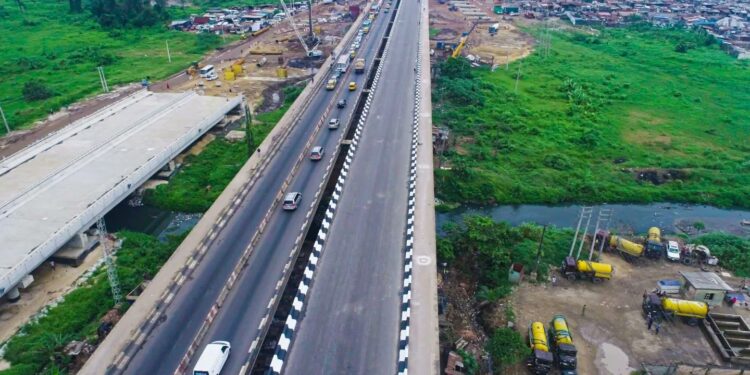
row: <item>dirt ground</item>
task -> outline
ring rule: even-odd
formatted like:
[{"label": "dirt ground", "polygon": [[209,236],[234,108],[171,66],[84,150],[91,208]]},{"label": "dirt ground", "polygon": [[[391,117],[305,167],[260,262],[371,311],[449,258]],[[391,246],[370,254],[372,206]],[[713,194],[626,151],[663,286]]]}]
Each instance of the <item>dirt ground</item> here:
[{"label": "dirt ground", "polygon": [[[603,261],[613,264],[615,268],[613,279],[598,285],[585,281],[572,282],[558,276],[557,286],[553,286],[549,283],[538,285],[525,283],[514,292],[512,300],[519,327],[526,327],[533,321],[549,322],[554,314],[562,314],[566,316],[571,327],[578,352],[580,374],[627,375],[644,363],[661,363],[684,362],[699,364],[722,364],[699,327],[691,327],[679,321],[663,324],[658,335],[648,330],[641,312],[642,292],[655,289],[657,280],[667,278],[679,278],[679,271],[696,271],[697,268],[669,262],[642,260],[634,264],[626,262],[619,255],[603,254]],[[747,320],[750,316],[747,309],[720,306],[711,310],[743,315]],[[721,273],[730,285],[737,285],[742,281]]]},{"label": "dirt ground", "polygon": [[[535,41],[532,37],[524,33],[516,26],[517,18],[503,17],[492,13],[493,2],[467,1],[485,13],[490,18],[479,23],[470,35],[467,43],[462,53],[465,56],[471,55],[480,57],[482,61],[491,64],[505,64],[529,55],[533,50]],[[469,19],[459,11],[450,11],[448,3],[442,5],[436,0],[430,0],[430,28],[439,30],[438,34],[430,39],[432,48],[436,48],[437,42],[441,41],[447,44],[459,43],[462,33],[467,32],[471,29],[474,21]],[[493,23],[499,23],[500,27],[496,35],[490,35],[489,28]]]},{"label": "dirt ground", "polygon": [[33,272],[34,282],[27,288],[21,290],[21,299],[15,303],[0,302],[0,343],[7,341],[25,323],[45,306],[74,289],[80,277],[95,265],[101,258],[102,254],[101,247],[97,246],[89,254],[80,266],[74,267],[58,263],[54,270],[47,264],[42,265]]}]

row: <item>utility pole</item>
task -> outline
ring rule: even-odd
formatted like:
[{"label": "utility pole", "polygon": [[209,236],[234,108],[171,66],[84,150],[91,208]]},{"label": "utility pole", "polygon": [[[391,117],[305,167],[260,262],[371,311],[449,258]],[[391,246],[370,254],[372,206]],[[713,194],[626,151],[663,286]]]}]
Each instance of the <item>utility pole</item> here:
[{"label": "utility pole", "polygon": [[97,69],[99,74],[100,82],[102,86],[103,91],[106,93],[110,91],[107,83],[103,67],[101,66],[100,65]]},{"label": "utility pole", "polygon": [[6,134],[9,134],[10,132],[9,124],[8,123],[1,105],[0,108],[0,115],[2,118],[6,130]]},{"label": "utility pole", "polygon": [[107,231],[104,219],[102,216],[97,222],[98,235],[103,249],[105,262],[107,269],[108,278],[110,283],[112,295],[116,306],[120,304],[122,300],[122,297],[116,269],[112,257],[110,245],[107,238]]},{"label": "utility pole", "polygon": [[536,262],[534,272],[537,276],[537,281],[539,278],[538,269],[539,267],[542,254],[542,248],[547,225],[545,224],[542,231],[541,236],[539,243],[536,259]]},{"label": "utility pole", "polygon": [[171,57],[171,55],[169,47],[168,40],[164,42],[166,42],[166,47],[168,58],[168,62],[170,63],[172,62]]},{"label": "utility pole", "polygon": [[520,77],[521,73],[522,59],[519,63],[515,84],[514,94],[515,93],[517,93],[519,82]]},{"label": "utility pole", "polygon": [[250,108],[249,102],[244,106],[246,121],[246,135],[248,151],[248,158],[251,157],[254,151],[254,142],[252,130],[252,111]]}]

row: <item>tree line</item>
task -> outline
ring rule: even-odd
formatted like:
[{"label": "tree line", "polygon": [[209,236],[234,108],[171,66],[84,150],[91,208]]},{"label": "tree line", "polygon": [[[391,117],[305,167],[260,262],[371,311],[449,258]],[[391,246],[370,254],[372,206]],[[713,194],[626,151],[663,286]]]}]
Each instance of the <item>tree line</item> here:
[{"label": "tree line", "polygon": [[[168,19],[167,7],[166,0],[157,0],[153,1],[147,0],[92,0],[90,6],[90,10],[95,19],[104,27],[109,28],[134,27],[139,27],[152,26],[164,20]],[[70,11],[73,13],[80,13],[84,10],[82,0],[69,0]]]}]

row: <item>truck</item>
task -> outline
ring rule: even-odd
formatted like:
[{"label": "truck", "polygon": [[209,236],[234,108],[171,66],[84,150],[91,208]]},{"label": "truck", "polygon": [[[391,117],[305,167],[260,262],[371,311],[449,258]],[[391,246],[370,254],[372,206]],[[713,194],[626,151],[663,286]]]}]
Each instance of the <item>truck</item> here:
[{"label": "truck", "polygon": [[365,59],[363,58],[358,58],[357,60],[356,58],[354,65],[355,73],[359,74],[364,73],[365,69]]},{"label": "truck", "polygon": [[572,281],[579,279],[589,279],[595,283],[599,283],[606,279],[611,279],[613,271],[613,266],[609,264],[582,260],[577,260],[571,256],[566,257],[561,266],[561,272],[564,277]]},{"label": "truck", "polygon": [[646,255],[651,258],[658,259],[662,257],[666,253],[666,248],[663,243],[661,239],[661,233],[659,227],[650,227],[647,233],[646,246]]},{"label": "truck", "polygon": [[551,340],[555,362],[560,369],[562,375],[576,375],[577,361],[577,350],[573,343],[572,335],[564,315],[558,314],[553,316],[549,329],[549,336]]},{"label": "truck", "polygon": [[542,322],[535,321],[530,325],[528,334],[529,340],[529,345],[531,350],[531,354],[527,361],[528,368],[536,375],[545,375],[549,373],[553,367],[554,357],[550,350],[547,333]]},{"label": "truck", "polygon": [[685,323],[691,326],[697,326],[701,320],[705,319],[708,313],[708,305],[704,302],[687,300],[662,296],[655,293],[648,293],[643,296],[642,308],[645,317],[649,316],[656,321],[667,320],[672,321],[676,317],[682,317]]}]

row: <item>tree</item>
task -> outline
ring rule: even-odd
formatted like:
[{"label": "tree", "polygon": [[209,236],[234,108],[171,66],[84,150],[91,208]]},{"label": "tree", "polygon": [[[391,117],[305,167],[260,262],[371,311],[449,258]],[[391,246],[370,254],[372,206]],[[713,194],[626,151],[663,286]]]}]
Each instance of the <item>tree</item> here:
[{"label": "tree", "polygon": [[81,13],[83,9],[82,6],[82,0],[69,0],[69,5],[71,14],[72,13]]},{"label": "tree", "polygon": [[168,17],[167,11],[166,0],[157,0],[153,6],[150,1],[136,0],[91,0],[91,11],[94,16],[102,26],[111,28],[126,27],[143,27],[152,26]]},{"label": "tree", "polygon": [[22,90],[22,93],[26,101],[33,101],[46,99],[54,95],[53,91],[46,86],[42,81],[37,80],[33,80],[25,83]]}]

